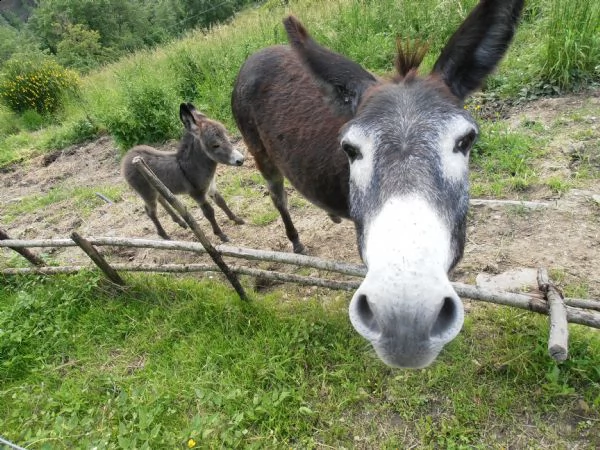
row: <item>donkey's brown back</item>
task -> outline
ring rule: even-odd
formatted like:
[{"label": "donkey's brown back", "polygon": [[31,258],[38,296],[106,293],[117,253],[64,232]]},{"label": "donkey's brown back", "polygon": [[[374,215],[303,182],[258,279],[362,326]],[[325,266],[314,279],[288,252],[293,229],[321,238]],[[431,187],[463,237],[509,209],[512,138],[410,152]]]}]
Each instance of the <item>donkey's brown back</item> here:
[{"label": "donkey's brown back", "polygon": [[276,178],[280,171],[308,200],[332,214],[348,218],[348,162],[337,141],[339,129],[349,118],[335,114],[313,77],[304,68],[296,53],[289,46],[274,46],[255,53],[245,63],[238,76],[232,98],[232,109],[238,126],[250,151],[253,155],[260,170],[269,181],[269,174]]}]

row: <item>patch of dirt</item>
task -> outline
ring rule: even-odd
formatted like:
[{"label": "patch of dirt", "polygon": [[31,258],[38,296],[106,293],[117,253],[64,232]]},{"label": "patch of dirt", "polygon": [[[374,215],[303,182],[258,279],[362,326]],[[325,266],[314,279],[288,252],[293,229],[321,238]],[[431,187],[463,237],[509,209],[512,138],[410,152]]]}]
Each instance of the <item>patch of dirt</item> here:
[{"label": "patch of dirt", "polygon": [[[157,238],[153,225],[145,215],[142,202],[126,185],[120,174],[118,151],[110,137],[102,137],[96,141],[34,159],[0,174],[0,224],[12,238],[65,238],[74,230],[85,236],[108,236]],[[481,206],[471,208],[465,257],[453,275],[457,280],[473,282],[477,274],[483,271],[497,273],[516,267],[545,267],[559,271],[562,275],[561,284],[583,285],[593,297],[600,297],[600,207],[591,197],[600,194],[600,180],[592,179],[558,199],[552,197],[541,199],[552,203],[548,208],[529,210],[518,207],[495,207]],[[558,136],[556,145],[550,144],[545,169],[565,174],[571,172],[569,149],[581,147],[581,142],[598,157],[599,148],[592,149],[591,143],[597,142],[600,123],[600,92],[595,92],[584,96],[573,96],[560,99],[544,99],[512,110],[508,120],[516,127],[529,120],[550,128],[558,121],[573,121],[570,132]],[[323,211],[311,205],[291,207],[291,213],[302,240],[311,255],[348,262],[359,262],[353,225],[347,220],[335,225]],[[2,219],[16,203],[56,188],[68,190],[77,187],[94,187],[99,186],[120,187],[123,194],[111,204],[98,199],[89,202],[83,214],[76,206],[76,199],[69,198],[9,220]],[[235,225],[216,207],[217,219],[233,245],[291,252],[280,218],[266,225]],[[102,250],[114,262],[134,261],[139,263],[198,262],[202,258],[183,252],[163,252],[154,250],[107,248]],[[239,195],[226,198],[232,210],[244,218],[256,213],[256,208],[274,211],[265,188],[256,187],[265,201],[257,202],[252,212],[241,208],[249,203]],[[258,171],[249,157],[247,163],[241,168],[218,167],[217,186],[234,177],[248,179]],[[64,264],[87,264],[88,260],[77,247],[44,251],[51,258]],[[160,219],[173,240],[193,240],[192,232],[179,228],[161,208]],[[194,215],[209,234],[209,228],[199,209],[186,200]],[[291,205],[303,204],[293,189],[288,187]],[[583,108],[590,113],[576,120],[569,113]],[[0,255],[9,257],[9,250],[2,249]]]}]

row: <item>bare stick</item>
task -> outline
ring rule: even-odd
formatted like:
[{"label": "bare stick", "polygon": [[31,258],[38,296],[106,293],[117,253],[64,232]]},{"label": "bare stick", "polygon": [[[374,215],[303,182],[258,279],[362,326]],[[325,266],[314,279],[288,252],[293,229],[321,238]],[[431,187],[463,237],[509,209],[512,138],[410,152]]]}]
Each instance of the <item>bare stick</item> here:
[{"label": "bare stick", "polygon": [[140,172],[146,179],[181,216],[206,250],[209,255],[222,271],[242,300],[249,300],[236,275],[229,268],[223,259],[221,255],[212,245],[186,208],[169,190],[156,176],[141,157],[137,156],[133,158],[132,162]]},{"label": "bare stick", "polygon": [[116,271],[109,265],[101,254],[86,240],[80,236],[77,232],[73,231],[70,236],[76,244],[80,247],[105,274],[111,281],[118,285],[123,286],[126,284]]},{"label": "bare stick", "polygon": [[[367,271],[364,265],[339,262],[323,259],[316,257],[291,253],[252,249],[243,247],[237,247],[226,245],[219,245],[215,248],[223,255],[249,260],[256,260],[283,263],[329,271],[363,277]],[[87,240],[95,246],[115,246],[190,251],[198,253],[205,253],[206,251],[202,245],[195,242],[122,238],[118,237],[88,237]],[[0,241],[0,247],[12,245],[18,247],[70,247],[75,245],[71,239],[46,239],[44,240],[12,240],[4,242]]]},{"label": "bare stick", "polygon": [[97,196],[104,201],[109,204],[113,204],[113,203],[109,198],[102,194],[98,192],[95,192],[96,197]]},{"label": "bare stick", "polygon": [[218,248],[223,255],[240,258],[248,260],[267,260],[273,262],[285,263],[300,266],[308,267],[350,275],[362,277],[366,275],[367,271],[366,267],[362,265],[326,260],[320,258],[299,254],[260,250],[226,245],[219,245]]},{"label": "bare stick", "polygon": [[[45,262],[43,260],[26,248],[14,247],[7,246],[25,258],[32,264],[35,266],[45,266]],[[0,228],[0,240],[10,240],[10,238],[6,231]]]},{"label": "bare stick", "polygon": [[550,329],[548,347],[549,354],[557,361],[565,361],[568,355],[568,325],[566,309],[562,299],[562,295],[555,286],[551,282],[547,270],[543,268],[539,268],[537,278],[540,291],[544,292],[547,298],[549,306],[549,311]]},{"label": "bare stick", "polygon": [[550,206],[550,204],[545,202],[522,201],[516,200],[508,200],[486,199],[470,199],[470,206],[482,206],[495,207],[514,206],[521,207],[529,209],[534,209],[545,208]]}]

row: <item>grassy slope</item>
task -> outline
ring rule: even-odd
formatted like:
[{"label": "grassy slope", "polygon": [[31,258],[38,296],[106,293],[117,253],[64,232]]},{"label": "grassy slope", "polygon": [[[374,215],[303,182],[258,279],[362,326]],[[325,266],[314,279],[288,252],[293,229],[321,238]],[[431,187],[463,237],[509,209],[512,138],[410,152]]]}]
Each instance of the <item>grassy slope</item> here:
[{"label": "grassy slope", "polygon": [[[231,130],[235,130],[229,106],[231,87],[238,69],[248,55],[264,46],[286,42],[280,19],[291,12],[301,18],[320,42],[356,60],[372,71],[383,73],[391,71],[397,36],[429,40],[431,49],[423,64],[424,71],[431,67],[440,48],[474,4],[476,0],[454,0],[450,2],[428,0],[416,8],[394,0],[366,2],[339,0],[325,2],[293,1],[286,7],[274,0],[241,14],[230,24],[219,26],[208,32],[191,32],[188,37],[159,49],[140,52],[85,77],[80,98],[72,100],[56,124],[39,131],[14,133],[27,125],[6,111],[0,111],[0,165],[86,138],[99,131],[108,130],[123,149],[140,142],[150,143],[176,137],[180,130],[176,113],[179,101],[193,101],[208,114],[226,123]],[[599,79],[597,68],[600,7],[581,1],[569,11],[554,5],[559,0],[531,0],[527,4],[523,20],[514,43],[500,69],[488,82],[488,92],[503,97],[520,97],[525,99],[560,88],[576,88],[580,83]],[[557,28],[557,21],[564,25],[565,33]],[[567,71],[565,60],[576,67]],[[561,54],[560,49],[564,46],[571,54]],[[562,72],[545,74],[557,68],[563,68]],[[551,67],[546,67],[550,61],[558,61]],[[582,17],[586,17],[585,27],[581,26]],[[553,39],[548,39],[550,28]]]},{"label": "grassy slope", "polygon": [[600,373],[596,363],[600,358],[600,335],[573,326],[570,360],[558,367],[546,355],[547,320],[504,308],[479,308],[468,316],[464,330],[433,367],[420,371],[393,371],[377,361],[348,323],[345,296],[320,291],[307,301],[281,302],[282,292],[256,297],[251,305],[242,304],[226,286],[214,281],[154,276],[130,276],[128,290],[120,293],[91,273],[72,277],[11,279],[2,281],[0,319],[0,419],[4,436],[30,448],[178,448],[193,438],[198,448],[318,448],[322,446],[376,448],[437,447],[524,448],[569,448],[577,442],[597,446],[600,420]]},{"label": "grassy slope", "polygon": [[[572,326],[571,359],[559,367],[546,357],[547,320],[514,310],[486,307],[473,309],[461,334],[432,368],[417,372],[394,372],[379,363],[347,321],[346,296],[319,290],[306,302],[292,286],[257,299],[251,306],[241,305],[228,288],[213,282],[184,278],[135,276],[128,278],[131,287],[125,292],[116,291],[91,273],[73,277],[0,279],[0,435],[32,448],[184,448],[191,437],[198,447],[313,448],[321,447],[404,448],[414,445],[427,448],[570,448],[577,444],[598,448],[600,431],[600,338],[596,332]],[[33,133],[14,134],[1,143],[0,163],[35,154],[44,149],[58,147],[82,126],[84,110],[104,127],[148,118],[143,104],[132,114],[130,104],[139,98],[125,93],[159,92],[174,112],[181,97],[192,100],[211,115],[222,120],[232,129],[228,93],[240,62],[255,49],[285,40],[279,22],[285,10],[267,5],[262,10],[246,12],[234,25],[222,26],[210,34],[197,33],[166,48],[140,54],[86,77],[82,108],[72,104],[67,123]],[[432,56],[466,9],[455,8],[449,18],[433,7],[400,14],[403,2],[382,1],[371,5],[334,1],[322,9],[307,1],[290,9],[309,24],[317,39],[383,73],[390,68],[395,34],[400,29],[413,36],[434,34]],[[536,178],[535,161],[543,157],[543,144],[563,131],[560,124],[547,131],[531,125],[513,131],[501,123],[483,123],[484,135],[474,156],[473,187],[476,195],[506,195],[544,181]],[[521,28],[511,53],[489,84],[491,91],[518,97],[521,83],[532,77],[541,32],[533,8],[538,2],[530,2],[532,15]],[[51,202],[65,194],[60,190],[22,204]],[[557,191],[576,181],[560,179],[552,184]],[[174,116],[150,118],[169,128]],[[86,197],[88,190],[68,194]],[[445,24],[439,30],[434,19]]]}]

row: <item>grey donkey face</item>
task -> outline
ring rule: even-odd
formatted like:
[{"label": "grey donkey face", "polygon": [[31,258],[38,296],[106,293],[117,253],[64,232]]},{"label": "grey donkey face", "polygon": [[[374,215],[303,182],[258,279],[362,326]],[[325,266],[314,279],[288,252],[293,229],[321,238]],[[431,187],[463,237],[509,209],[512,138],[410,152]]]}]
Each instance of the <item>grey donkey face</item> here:
[{"label": "grey donkey face", "polygon": [[241,166],[244,162],[244,155],[235,149],[227,136],[227,132],[224,126],[218,122],[210,119],[199,111],[190,103],[182,103],[180,106],[180,118],[186,129],[199,143],[202,151],[211,159],[218,163],[236,166]]}]

